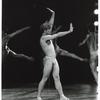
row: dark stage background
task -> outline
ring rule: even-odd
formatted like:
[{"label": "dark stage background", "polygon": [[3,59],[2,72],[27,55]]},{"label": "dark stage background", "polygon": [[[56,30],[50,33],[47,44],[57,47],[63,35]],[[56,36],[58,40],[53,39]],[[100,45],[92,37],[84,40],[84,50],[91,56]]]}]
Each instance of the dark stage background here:
[{"label": "dark stage background", "polygon": [[[2,29],[9,34],[23,27],[27,26],[31,26],[31,28],[30,29],[23,32],[19,35],[14,37],[8,44],[10,48],[14,51],[18,53],[23,53],[27,55],[35,57],[35,61],[33,62],[28,61],[24,59],[19,59],[8,55],[2,68],[2,77],[3,87],[14,87],[32,83],[32,84],[36,84],[40,81],[42,73],[43,66],[42,63],[42,51],[39,44],[39,40],[41,35],[40,26],[45,20],[49,18],[50,14],[44,7],[48,7],[54,10],[56,14],[55,19],[55,26],[57,27],[62,24],[62,29],[61,27],[60,31],[68,30],[69,28],[69,23],[73,23],[74,28],[74,32],[64,37],[58,39],[58,43],[60,47],[64,49],[74,53],[80,56],[85,58],[85,57],[89,58],[89,52],[86,44],[81,47],[78,46],[79,42],[80,42],[84,39],[86,35],[88,30],[88,25],[93,21],[91,15],[91,14],[95,8],[95,0],[3,0],[2,19]],[[60,72],[61,80],[64,85],[72,83],[94,83],[94,79],[90,70],[89,65],[88,63],[81,62],[77,60],[73,59],[69,57],[58,56],[57,59],[58,59],[61,71]],[[49,78],[49,84],[51,81],[51,87],[52,85],[52,78]],[[92,29],[92,27],[89,27],[90,28]]]}]

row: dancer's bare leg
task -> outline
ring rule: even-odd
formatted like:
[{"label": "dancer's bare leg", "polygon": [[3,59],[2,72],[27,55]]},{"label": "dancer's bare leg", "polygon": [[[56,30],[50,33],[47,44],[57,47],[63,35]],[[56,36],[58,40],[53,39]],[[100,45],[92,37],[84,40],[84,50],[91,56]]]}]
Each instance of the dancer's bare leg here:
[{"label": "dancer's bare leg", "polygon": [[59,66],[57,60],[55,58],[55,62],[53,68],[53,76],[55,84],[55,86],[60,96],[60,100],[69,100],[66,96],[65,98],[62,87],[60,80],[59,71]]},{"label": "dancer's bare leg", "polygon": [[24,58],[30,61],[34,61],[34,58],[32,57],[30,57],[24,54],[18,54],[10,49],[7,45],[6,47],[8,47],[6,49],[8,54],[9,54],[14,57],[19,58]]},{"label": "dancer's bare leg", "polygon": [[98,75],[96,62],[97,59],[95,58],[97,58],[96,55],[91,55],[90,60],[90,67],[93,75],[96,82],[97,84],[98,82]]},{"label": "dancer's bare leg", "polygon": [[49,58],[44,58],[44,67],[42,80],[40,82],[38,88],[37,100],[42,100],[41,97],[41,93],[48,78],[52,69],[52,62],[53,61],[49,60]]},{"label": "dancer's bare leg", "polygon": [[98,73],[95,67],[95,62],[92,62],[90,65],[92,73],[96,82],[97,84],[98,82]]},{"label": "dancer's bare leg", "polygon": [[61,49],[59,50],[61,51],[60,55],[69,57],[82,61],[89,61],[85,58],[82,58],[73,53],[71,53],[65,50]]},{"label": "dancer's bare leg", "polygon": [[88,60],[88,59],[80,57],[73,53],[66,51],[68,50],[61,49],[57,44],[55,40],[55,48],[57,53],[62,56],[70,57],[78,60],[87,62]]}]

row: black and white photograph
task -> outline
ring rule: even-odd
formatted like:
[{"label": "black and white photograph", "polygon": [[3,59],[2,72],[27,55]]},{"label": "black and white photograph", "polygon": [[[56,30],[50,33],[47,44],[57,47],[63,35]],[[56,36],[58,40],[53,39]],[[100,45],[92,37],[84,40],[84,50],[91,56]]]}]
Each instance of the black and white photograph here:
[{"label": "black and white photograph", "polygon": [[2,48],[1,60],[2,64],[1,63],[2,89],[1,87],[2,95],[2,100],[99,100],[98,95],[99,86],[98,81],[98,74],[99,67],[98,58],[98,32],[99,28],[98,17],[98,0],[2,0],[2,34],[1,38]]}]

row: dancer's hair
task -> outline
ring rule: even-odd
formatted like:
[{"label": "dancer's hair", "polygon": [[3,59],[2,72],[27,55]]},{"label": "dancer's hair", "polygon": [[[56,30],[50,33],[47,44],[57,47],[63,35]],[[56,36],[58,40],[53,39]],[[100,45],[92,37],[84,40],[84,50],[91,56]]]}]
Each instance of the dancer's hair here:
[{"label": "dancer's hair", "polygon": [[40,27],[41,30],[47,30],[51,28],[51,26],[49,22],[47,21],[45,21]]}]

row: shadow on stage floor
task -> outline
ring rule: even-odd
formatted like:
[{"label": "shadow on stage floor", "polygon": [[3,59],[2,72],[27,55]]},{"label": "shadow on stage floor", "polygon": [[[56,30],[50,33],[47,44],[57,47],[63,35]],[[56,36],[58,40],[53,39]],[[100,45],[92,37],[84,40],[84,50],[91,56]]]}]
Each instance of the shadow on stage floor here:
[{"label": "shadow on stage floor", "polygon": [[[70,100],[97,100],[97,94],[96,90],[97,92],[97,87],[96,85],[84,84],[75,84],[71,85],[68,85],[63,87],[64,92],[66,96],[70,98]],[[2,89],[2,100],[36,100],[37,92],[37,88],[31,87],[24,88],[26,87],[22,88],[18,88],[6,89]],[[59,100],[59,96],[57,92],[54,88],[45,88],[41,95],[42,95],[43,100]]]}]

